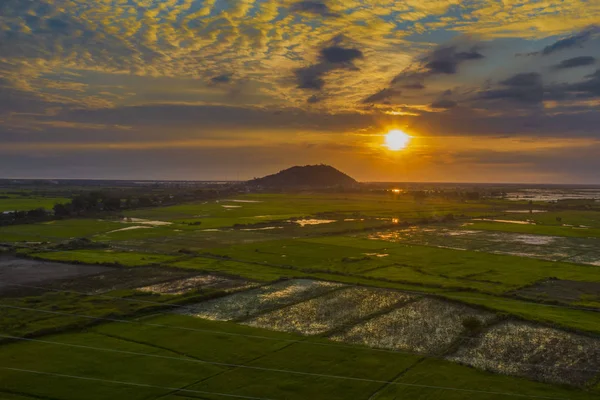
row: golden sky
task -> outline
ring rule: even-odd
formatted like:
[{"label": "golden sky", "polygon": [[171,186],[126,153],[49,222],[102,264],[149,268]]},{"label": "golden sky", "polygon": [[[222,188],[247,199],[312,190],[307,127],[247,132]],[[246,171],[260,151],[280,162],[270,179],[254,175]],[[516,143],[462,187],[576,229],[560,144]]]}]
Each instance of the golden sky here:
[{"label": "golden sky", "polygon": [[[439,181],[600,183],[600,2],[587,0],[552,1],[512,0],[93,0],[3,0],[0,4],[0,177],[163,179],[247,179],[297,164],[330,163],[362,181]],[[413,137],[406,149],[394,152],[384,147],[384,132],[401,128]]]}]

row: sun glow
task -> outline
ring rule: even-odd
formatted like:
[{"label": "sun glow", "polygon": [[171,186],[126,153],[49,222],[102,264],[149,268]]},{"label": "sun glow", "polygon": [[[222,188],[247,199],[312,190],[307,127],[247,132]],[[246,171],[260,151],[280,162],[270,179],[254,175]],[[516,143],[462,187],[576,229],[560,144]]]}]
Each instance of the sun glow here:
[{"label": "sun glow", "polygon": [[409,143],[412,137],[406,133],[401,130],[394,129],[388,132],[385,137],[385,146],[389,149],[393,151],[397,151],[405,149]]}]

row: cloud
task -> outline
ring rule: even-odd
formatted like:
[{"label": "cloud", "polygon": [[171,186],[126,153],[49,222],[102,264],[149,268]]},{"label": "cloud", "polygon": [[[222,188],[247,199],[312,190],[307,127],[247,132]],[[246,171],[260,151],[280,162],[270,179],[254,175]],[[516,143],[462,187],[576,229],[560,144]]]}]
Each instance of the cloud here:
[{"label": "cloud", "polygon": [[558,64],[554,66],[554,69],[566,69],[579,67],[592,65],[596,63],[596,58],[592,56],[578,56],[580,57],[575,57],[563,60]]},{"label": "cloud", "polygon": [[[32,134],[40,141],[86,141],[99,136],[117,141],[124,135],[155,142],[174,126],[180,136],[217,132],[242,136],[253,130],[284,132],[310,130],[339,132],[372,127],[374,123],[409,123],[425,134],[465,134],[471,137],[506,132],[516,135],[596,135],[600,71],[582,78],[575,68],[587,63],[599,36],[598,26],[585,28],[600,19],[600,3],[587,0],[571,0],[549,5],[542,1],[375,0],[154,0],[95,1],[93,10],[82,0],[0,0],[0,129],[11,129],[11,140],[27,141]],[[507,56],[535,48],[547,55],[524,60]],[[563,73],[551,75],[527,75],[528,70],[546,74],[554,70]],[[439,95],[451,87],[452,95]],[[115,128],[130,125],[131,131]],[[555,119],[548,115],[565,114]],[[15,134],[17,125],[22,135]]]},{"label": "cloud", "polygon": [[316,112],[305,111],[295,108],[282,110],[277,112],[266,108],[204,105],[146,104],[148,105],[130,106],[92,110],[66,110],[55,119],[86,123],[131,126],[143,129],[150,127],[156,128],[160,137],[165,136],[160,132],[167,127],[181,127],[185,129],[193,128],[201,124],[202,128],[207,130],[224,129],[233,134],[242,135],[249,131],[274,130],[282,131],[309,130],[347,131],[366,126],[372,121],[368,116],[355,113],[339,114],[327,114]]},{"label": "cloud", "polygon": [[512,100],[524,103],[538,103],[542,102],[544,95],[544,89],[541,75],[536,72],[531,72],[527,73],[518,73],[504,80],[500,81],[500,87],[495,89],[483,91],[478,97],[489,100]]},{"label": "cloud", "polygon": [[534,72],[530,72],[528,73],[519,73],[507,79],[500,82],[503,86],[518,87],[522,87],[541,86],[542,82],[541,74]]},{"label": "cloud", "polygon": [[340,46],[331,46],[321,50],[321,55],[324,61],[332,63],[348,63],[356,59],[363,58],[363,54],[360,50],[352,48],[344,48]]},{"label": "cloud", "polygon": [[[297,88],[312,90],[322,90],[325,85],[324,76],[331,71],[341,69],[346,69],[357,70],[352,61],[364,58],[362,51],[355,48],[348,48],[335,44],[321,49],[319,53],[319,62],[310,66],[297,69],[294,72],[297,84]],[[336,43],[346,38],[340,36],[336,36],[332,41]]]},{"label": "cloud", "polygon": [[457,46],[439,47],[424,58],[423,61],[426,72],[430,74],[453,74],[457,73],[457,69],[460,63],[467,61],[483,59],[485,57],[474,48],[467,51],[457,51]]},{"label": "cloud", "polygon": [[600,97],[600,68],[594,73],[586,76],[586,80],[562,86],[558,86],[563,89],[573,95],[580,97]]},{"label": "cloud", "polygon": [[331,69],[326,66],[322,64],[318,64],[307,67],[298,69],[295,72],[297,83],[297,87],[301,89],[320,90],[324,87],[325,83],[324,79],[322,77]]},{"label": "cloud", "polygon": [[55,32],[57,32],[63,34],[68,34],[70,26],[71,25],[67,22],[63,20],[55,18],[52,18],[47,20],[47,25],[50,31]]},{"label": "cloud", "polygon": [[298,12],[310,14],[319,15],[325,17],[329,17],[336,18],[340,16],[340,14],[332,12],[327,5],[321,2],[315,1],[300,1],[294,4],[289,8],[293,12]]},{"label": "cloud", "polygon": [[218,84],[221,83],[230,83],[232,79],[233,74],[222,74],[211,78],[211,82],[214,83]]},{"label": "cloud", "polygon": [[566,38],[561,39],[554,43],[545,47],[542,51],[542,55],[549,55],[562,50],[569,49],[575,47],[580,46],[591,38],[596,33],[600,32],[600,26],[591,26],[576,34]]},{"label": "cloud", "polygon": [[419,82],[415,82],[411,83],[407,83],[399,85],[401,88],[408,89],[418,90],[425,89],[425,85],[423,83]]},{"label": "cloud", "polygon": [[450,109],[456,107],[457,103],[454,101],[450,99],[443,98],[433,102],[431,105],[432,108],[446,109]]},{"label": "cloud", "polygon": [[361,102],[366,104],[375,103],[379,103],[394,97],[400,96],[402,92],[398,90],[390,88],[386,88],[381,90],[366,98]]},{"label": "cloud", "polygon": [[[466,62],[470,62],[484,59],[486,57],[477,50],[477,46],[470,43],[470,39],[466,38],[461,38],[458,44],[444,45],[439,46],[429,53],[417,60],[416,66],[409,67],[393,78],[391,83],[393,87],[409,89],[424,89],[425,85],[424,81],[429,78],[438,75],[454,75],[458,73],[459,66]],[[466,45],[470,47],[465,50],[460,49]]]}]

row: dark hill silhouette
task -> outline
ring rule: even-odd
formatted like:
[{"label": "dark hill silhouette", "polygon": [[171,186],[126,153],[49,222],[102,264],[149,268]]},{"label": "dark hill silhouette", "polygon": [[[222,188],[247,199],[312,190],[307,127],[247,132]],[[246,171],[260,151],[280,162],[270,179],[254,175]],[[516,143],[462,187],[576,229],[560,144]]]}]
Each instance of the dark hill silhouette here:
[{"label": "dark hill silhouette", "polygon": [[266,187],[279,187],[283,188],[298,187],[319,187],[352,186],[357,184],[358,182],[349,176],[331,166],[322,164],[316,165],[296,166],[283,170],[278,173],[255,179],[248,182],[250,185]]}]

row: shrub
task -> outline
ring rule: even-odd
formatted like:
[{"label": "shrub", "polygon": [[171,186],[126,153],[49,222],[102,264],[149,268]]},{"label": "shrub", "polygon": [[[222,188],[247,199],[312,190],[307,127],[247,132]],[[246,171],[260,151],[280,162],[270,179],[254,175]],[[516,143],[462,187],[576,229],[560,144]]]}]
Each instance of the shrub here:
[{"label": "shrub", "polygon": [[471,333],[475,333],[479,331],[483,326],[482,322],[477,318],[471,316],[464,319],[463,318],[462,324],[465,329],[469,332]]}]

